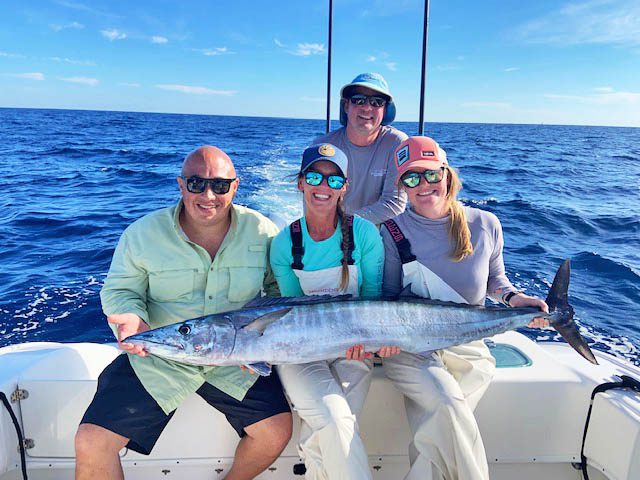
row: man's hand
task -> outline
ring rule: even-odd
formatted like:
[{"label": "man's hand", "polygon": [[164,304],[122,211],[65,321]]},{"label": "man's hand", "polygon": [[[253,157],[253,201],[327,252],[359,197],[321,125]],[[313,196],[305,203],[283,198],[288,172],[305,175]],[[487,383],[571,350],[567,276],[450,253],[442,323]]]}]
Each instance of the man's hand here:
[{"label": "man's hand", "polygon": [[[522,307],[534,307],[538,308],[545,313],[549,313],[548,305],[541,299],[527,295],[523,293],[518,293],[511,298],[509,302],[510,306],[515,308]],[[528,325],[529,328],[545,328],[549,326],[549,321],[542,317],[535,317]]]},{"label": "man's hand", "polygon": [[122,314],[117,314],[109,315],[107,318],[108,323],[116,325],[118,342],[121,349],[128,353],[144,357],[149,354],[140,346],[132,345],[134,344],[123,342],[126,338],[135,334],[150,330],[149,326],[137,315],[132,313],[126,313]]},{"label": "man's hand", "polygon": [[361,345],[355,345],[347,350],[345,355],[346,359],[353,360],[363,361],[367,358],[372,358],[372,353],[364,351],[364,346],[360,344]]}]

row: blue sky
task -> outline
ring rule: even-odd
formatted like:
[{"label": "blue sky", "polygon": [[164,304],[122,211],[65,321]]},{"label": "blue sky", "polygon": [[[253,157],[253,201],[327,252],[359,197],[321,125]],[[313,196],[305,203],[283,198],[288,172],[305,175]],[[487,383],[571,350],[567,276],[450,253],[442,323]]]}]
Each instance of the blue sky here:
[{"label": "blue sky", "polygon": [[[0,3],[0,107],[64,108],[313,118],[325,117],[328,0],[149,1],[29,0]],[[640,0],[539,0],[532,2],[509,0],[431,0],[426,109],[426,121],[574,124],[640,126]],[[360,72],[376,71],[386,76],[396,100],[399,121],[418,120],[423,5],[421,0],[334,0],[334,33],[332,111],[336,119],[339,88]]]}]

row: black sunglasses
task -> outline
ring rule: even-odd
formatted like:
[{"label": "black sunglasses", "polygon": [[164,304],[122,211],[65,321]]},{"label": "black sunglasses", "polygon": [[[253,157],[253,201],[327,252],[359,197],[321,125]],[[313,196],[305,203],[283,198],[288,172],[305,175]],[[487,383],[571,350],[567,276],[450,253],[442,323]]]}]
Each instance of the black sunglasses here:
[{"label": "black sunglasses", "polygon": [[203,193],[206,189],[208,184],[213,192],[214,194],[225,194],[229,192],[231,183],[233,183],[237,178],[230,179],[220,178],[215,178],[209,179],[196,176],[187,177],[181,176],[181,177],[185,182],[187,190],[191,193],[198,194]]},{"label": "black sunglasses", "polygon": [[384,107],[387,103],[387,99],[381,96],[374,95],[354,94],[349,97],[350,102],[355,105],[364,105],[367,101],[372,106],[377,108]]},{"label": "black sunglasses", "polygon": [[444,175],[445,167],[441,167],[440,169],[436,170],[426,170],[420,173],[420,172],[411,171],[406,173],[402,175],[400,179],[405,186],[409,188],[413,188],[417,187],[420,183],[421,177],[424,177],[425,181],[430,184],[438,183],[442,180]]}]

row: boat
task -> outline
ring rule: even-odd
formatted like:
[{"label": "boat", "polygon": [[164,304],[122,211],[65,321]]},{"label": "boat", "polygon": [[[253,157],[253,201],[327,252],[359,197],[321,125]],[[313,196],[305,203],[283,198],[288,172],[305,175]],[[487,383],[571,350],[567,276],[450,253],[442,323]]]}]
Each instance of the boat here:
[{"label": "boat", "polygon": [[[563,342],[534,342],[518,332],[507,332],[486,340],[497,362],[497,374],[475,411],[486,449],[492,480],[578,480],[585,468],[590,480],[640,480],[640,381],[640,368],[612,355],[593,350],[600,365],[591,365]],[[15,426],[7,407],[0,414],[0,480],[21,479],[23,466],[19,443],[24,447],[24,467],[30,479],[72,479],[74,475],[74,437],[78,424],[96,389],[98,374],[121,352],[115,344],[34,342],[0,348],[0,386],[17,421]],[[222,479],[231,466],[238,437],[221,414],[194,394],[178,410],[149,457],[124,449],[120,455],[126,478],[135,480],[165,478]],[[407,449],[410,437],[402,396],[384,376],[378,364],[374,369],[374,378],[360,421],[361,432],[375,479],[394,480],[402,478],[409,468]],[[304,466],[296,448],[299,420],[294,416],[294,433],[291,441],[278,460],[258,478],[276,480],[303,478]],[[618,387],[595,394],[591,408],[593,390],[610,383]]]},{"label": "boat", "polygon": [[[640,367],[610,354],[593,350],[600,365],[592,365],[576,354],[568,344],[551,341],[535,342],[518,332],[507,332],[485,340],[497,362],[496,374],[475,412],[488,457],[490,475],[493,480],[580,480],[640,480],[640,381]],[[7,346],[0,349],[0,480],[33,479],[73,479],[75,466],[74,437],[79,423],[95,392],[99,373],[121,352],[115,344],[33,342]],[[194,394],[180,406],[149,457],[123,448],[120,455],[125,477],[132,480],[161,479],[222,479],[230,468],[239,438],[224,417]],[[380,364],[375,364],[371,388],[358,423],[375,480],[395,480],[403,478],[409,467],[407,448],[411,439],[402,396],[384,376]],[[296,447],[300,422],[294,412],[294,434],[278,460],[257,478],[266,480],[303,478],[305,469]],[[428,2],[425,2],[425,29],[423,37],[422,93],[424,88]],[[420,98],[420,135],[423,127],[424,96]],[[330,98],[330,67],[327,98]],[[327,130],[330,116],[327,104]]]}]

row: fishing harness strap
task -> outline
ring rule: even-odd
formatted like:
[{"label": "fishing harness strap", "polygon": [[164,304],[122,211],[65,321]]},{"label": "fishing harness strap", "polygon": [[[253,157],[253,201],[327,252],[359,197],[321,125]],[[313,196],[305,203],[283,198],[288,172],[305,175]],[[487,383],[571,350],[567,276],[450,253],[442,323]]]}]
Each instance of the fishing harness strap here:
[{"label": "fishing harness strap", "polygon": [[591,395],[590,403],[584,429],[581,451],[581,463],[580,465],[584,480],[590,480],[587,471],[587,459],[584,453],[584,449],[588,428],[593,406],[594,398],[597,394],[613,389],[627,388],[632,390],[639,394],[640,394],[640,381],[626,375],[620,375],[621,380],[617,382],[609,382],[598,385],[593,391]]},{"label": "fishing harness strap", "polygon": [[406,264],[416,260],[416,256],[411,253],[411,245],[408,239],[404,235],[400,228],[394,220],[390,219],[383,223],[389,232],[396,245],[402,264]]},{"label": "fishing harness strap", "polygon": [[[304,266],[302,259],[304,252],[302,233],[301,220],[299,219],[290,224],[290,234],[292,242],[292,251],[293,261],[291,265],[292,269],[297,270],[303,270]],[[353,265],[355,262],[353,258],[353,254],[355,247],[355,241],[353,227],[354,216],[350,215],[346,215],[345,218],[348,228],[348,240],[347,261],[348,265]]]}]

